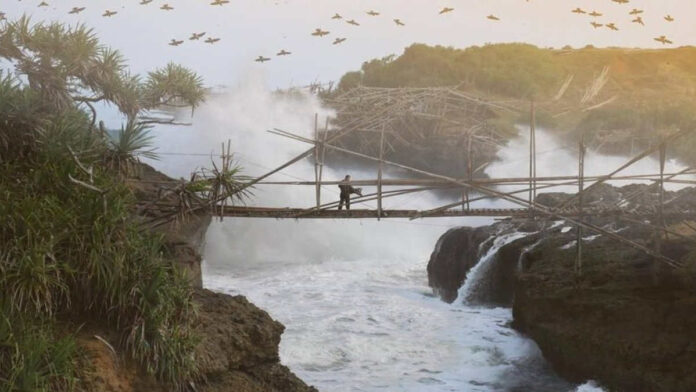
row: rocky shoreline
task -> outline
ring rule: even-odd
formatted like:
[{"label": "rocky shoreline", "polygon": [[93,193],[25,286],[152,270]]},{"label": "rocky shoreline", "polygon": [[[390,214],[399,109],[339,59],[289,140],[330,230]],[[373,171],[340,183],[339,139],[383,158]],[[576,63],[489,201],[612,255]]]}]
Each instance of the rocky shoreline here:
[{"label": "rocky shoreline", "polygon": [[[279,344],[285,327],[242,296],[233,296],[213,292],[202,288],[201,253],[207,229],[211,221],[210,216],[204,213],[175,224],[170,224],[157,229],[164,237],[169,257],[175,265],[188,275],[194,288],[193,300],[197,305],[196,333],[200,339],[196,353],[201,378],[190,384],[188,390],[200,392],[316,392],[315,388],[308,386],[279,361]],[[82,330],[77,339],[85,353],[85,366],[91,368],[89,379],[84,381],[89,390],[111,392],[160,391],[170,391],[169,387],[158,382],[146,374],[134,364],[124,361],[113,348],[103,342],[111,340],[108,326],[96,324]],[[154,184],[172,180],[147,165],[141,165],[141,178],[148,180],[134,187],[136,198],[145,199],[159,191]]]},{"label": "rocky shoreline", "polygon": [[[445,301],[463,300],[485,306],[512,306],[514,327],[534,340],[557,372],[570,381],[596,380],[613,391],[696,391],[696,272],[693,254],[696,237],[694,231],[684,229],[683,219],[676,217],[667,221],[670,231],[678,233],[663,239],[662,247],[664,254],[685,264],[684,268],[676,270],[665,267],[644,253],[603,236],[585,233],[584,242],[583,275],[574,274],[575,254],[575,229],[562,222],[556,223],[539,220],[528,222],[505,221],[486,227],[453,229],[442,236],[428,264],[428,276],[431,287]],[[592,223],[621,234],[648,247],[654,247],[655,236],[647,226],[611,217],[595,219]],[[490,248],[493,240],[512,233],[520,233],[499,248],[496,253],[477,274],[478,281],[467,299],[457,298],[459,287],[464,283],[467,273]],[[602,186],[589,197],[592,203],[616,204],[644,186],[632,185],[621,188]],[[668,193],[666,199],[675,201],[671,207],[678,211],[692,210],[696,195],[692,188]],[[561,194],[550,194],[539,199],[550,206],[569,196]],[[649,190],[632,206],[649,205],[657,195]]]}]

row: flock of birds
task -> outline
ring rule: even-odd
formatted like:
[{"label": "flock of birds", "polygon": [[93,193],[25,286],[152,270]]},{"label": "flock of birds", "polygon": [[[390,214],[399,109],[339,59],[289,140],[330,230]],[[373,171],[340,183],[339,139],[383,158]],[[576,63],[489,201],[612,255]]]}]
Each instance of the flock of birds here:
[{"label": "flock of birds", "polygon": [[[589,23],[596,29],[604,27],[614,31],[619,31],[619,28],[615,22],[603,23],[599,23],[597,18],[603,17],[602,13],[595,11],[588,12],[578,6],[570,12],[580,15],[588,15],[594,19]],[[644,11],[640,9],[634,8],[628,14],[633,18],[630,22],[645,26],[643,18]],[[360,23],[354,19],[347,19],[338,13],[336,13],[330,18],[334,20],[343,20],[348,24],[355,26],[360,26]],[[330,31],[317,28],[310,35],[321,38],[331,34]],[[207,32],[195,32],[187,39],[191,41],[199,41],[206,36]],[[662,35],[653,39],[665,45],[673,44],[673,42],[664,35]],[[231,2],[228,0],[214,0],[208,4],[212,6],[223,6]],[[207,36],[203,42],[213,45],[222,39],[215,37]],[[182,39],[173,39],[167,44],[174,47],[182,45],[185,41]],[[74,7],[67,13],[72,14],[78,14],[84,11],[87,7]],[[101,16],[105,17],[111,17],[119,13],[117,11],[106,9]],[[440,10],[438,14],[442,15],[454,12],[455,8],[445,7]],[[333,40],[333,45],[340,45],[348,39],[344,37],[338,37]],[[265,57],[261,55],[253,61],[263,63],[271,60],[271,57]],[[173,11],[174,7],[166,3],[158,8],[164,11]],[[276,53],[276,56],[288,56],[293,53],[284,49]],[[401,19],[396,18],[392,20],[398,27],[402,27],[406,25]],[[371,17],[375,17],[380,16],[380,12],[370,10],[365,13]],[[486,18],[493,21],[500,21],[499,17],[493,14],[489,14]],[[666,22],[673,22],[676,20],[670,14],[663,17]],[[154,0],[140,0],[139,5],[149,5]],[[631,0],[610,0],[619,4],[628,4]],[[45,1],[41,1],[37,7],[47,7],[50,5]],[[0,20],[5,19],[5,14],[0,11]]]},{"label": "flock of birds", "polygon": [[[603,17],[602,13],[596,11],[588,12],[578,6],[570,12],[581,15],[588,15],[594,18],[590,23],[595,29],[605,27],[614,31],[619,31],[619,28],[615,22],[605,23],[599,23],[596,18]],[[643,18],[644,10],[636,8],[634,8],[627,14],[632,18],[631,22],[645,27],[645,23]],[[654,40],[665,45],[673,44],[673,42],[664,35],[654,38]],[[668,14],[663,17],[665,21],[670,23],[675,21],[675,18]],[[628,4],[630,0],[612,0],[613,2],[621,4]]]}]

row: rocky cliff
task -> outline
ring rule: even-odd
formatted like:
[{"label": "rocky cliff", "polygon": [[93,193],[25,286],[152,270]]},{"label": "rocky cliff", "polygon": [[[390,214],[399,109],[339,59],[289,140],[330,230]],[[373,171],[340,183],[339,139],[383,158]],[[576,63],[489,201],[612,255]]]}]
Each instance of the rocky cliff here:
[{"label": "rocky cliff", "polygon": [[[308,386],[280,362],[278,349],[284,326],[270,317],[268,313],[258,308],[244,297],[215,293],[202,288],[200,252],[211,217],[201,213],[185,221],[156,228],[164,236],[169,256],[173,262],[188,274],[195,289],[194,300],[198,307],[196,324],[196,332],[200,339],[196,352],[201,378],[190,383],[189,390],[203,392],[311,392],[317,389]],[[91,391],[109,392],[170,391],[169,386],[163,386],[132,363],[125,361],[118,351],[109,343],[117,340],[106,327],[97,322],[82,329],[77,339],[85,353],[85,366],[90,369],[86,387]],[[149,200],[158,191],[156,184],[170,179],[146,165],[142,165],[141,176],[148,181],[139,183],[134,188],[136,197]]]},{"label": "rocky cliff", "polygon": [[[445,300],[451,303],[468,270],[492,240],[516,232],[525,232],[499,248],[495,256],[489,259],[472,298],[458,299],[485,305],[512,305],[515,327],[535,340],[548,360],[560,374],[572,381],[595,379],[615,391],[696,391],[696,269],[693,261],[696,235],[684,217],[673,217],[668,220],[669,229],[673,234],[663,239],[662,253],[686,265],[680,269],[669,268],[642,252],[605,237],[586,232],[583,243],[583,274],[575,275],[575,229],[561,222],[504,222],[482,228],[463,228],[451,230],[439,240],[428,267],[430,285]],[[612,217],[593,220],[594,224],[619,233],[645,246],[654,247],[655,237],[650,227]],[[615,204],[643,189],[641,185],[617,188],[607,186],[597,190],[590,198],[594,203]],[[696,200],[696,192],[690,189],[666,194],[675,210],[688,211]],[[539,198],[550,205],[566,199],[569,195],[555,194]],[[655,195],[648,190],[642,200],[628,203],[634,207],[652,203]]]}]

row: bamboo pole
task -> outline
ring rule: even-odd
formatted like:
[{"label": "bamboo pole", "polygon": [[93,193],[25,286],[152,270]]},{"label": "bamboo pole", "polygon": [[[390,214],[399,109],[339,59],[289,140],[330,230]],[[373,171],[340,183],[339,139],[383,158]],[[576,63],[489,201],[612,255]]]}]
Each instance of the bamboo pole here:
[{"label": "bamboo pole", "polygon": [[[321,184],[323,175],[323,171],[325,154],[325,145],[328,132],[329,123],[329,119],[327,115],[325,126],[324,134],[322,135],[322,139],[318,153],[315,158],[319,161],[318,179],[318,183],[317,185],[318,189],[317,194],[317,206],[321,206]],[[317,141],[319,138],[317,135]]]},{"label": "bamboo pole", "polygon": [[[660,228],[665,228],[664,211],[664,172],[666,156],[666,143],[664,140],[660,143],[659,154],[659,168],[660,172],[659,189],[659,196],[658,217],[657,221]],[[662,233],[658,232],[656,240],[656,252],[661,254],[662,250]]]},{"label": "bamboo pole", "polygon": [[320,160],[319,151],[319,145],[318,122],[318,113],[315,113],[314,122],[314,168],[316,183],[315,188],[316,206],[318,210],[321,204],[320,199],[320,192],[321,188],[319,174],[319,158]]},{"label": "bamboo pole", "polygon": [[377,191],[378,195],[377,206],[378,211],[377,215],[378,221],[381,220],[382,212],[382,177],[383,173],[384,143],[384,138],[385,124],[383,123],[382,127],[382,131],[380,137],[379,161],[378,168],[378,182]]},{"label": "bamboo pole", "polygon": [[[586,148],[584,141],[584,134],[583,132],[579,144],[579,150],[578,179],[579,177],[578,186],[578,221],[583,221],[584,196],[583,194],[584,188],[584,164]],[[578,225],[577,228],[576,251],[576,258],[575,271],[577,275],[582,275],[582,244],[583,230],[582,226]]]},{"label": "bamboo pole", "polygon": [[[470,130],[468,134],[467,141],[467,177],[469,182],[473,181],[473,170],[472,147],[472,134],[473,130]],[[464,194],[466,205],[466,210],[470,210],[470,198],[469,189],[465,187]]]}]

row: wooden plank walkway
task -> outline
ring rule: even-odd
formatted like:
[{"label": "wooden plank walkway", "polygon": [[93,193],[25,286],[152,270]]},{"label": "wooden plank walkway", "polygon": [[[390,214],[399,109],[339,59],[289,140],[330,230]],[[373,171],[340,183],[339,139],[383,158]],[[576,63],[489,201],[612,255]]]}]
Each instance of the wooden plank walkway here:
[{"label": "wooden plank walkway", "polygon": [[[300,219],[369,219],[378,217],[378,210],[366,209],[354,209],[348,210],[326,209],[281,208],[225,206],[222,211],[218,208],[215,215],[227,217],[248,218]],[[382,210],[381,219],[393,218],[406,218],[410,219],[448,217],[497,217],[530,218],[530,210],[523,208],[509,208],[507,209],[483,209],[457,210],[453,209],[434,212],[428,212],[425,216],[420,215],[425,211],[415,210]],[[626,212],[618,208],[614,210],[587,210],[583,211],[583,216],[602,216],[606,217],[626,215]],[[566,209],[559,213],[566,217],[576,217],[580,213],[575,209]],[[665,214],[670,216],[677,215],[684,217],[696,217],[696,214],[681,212],[671,212]],[[640,213],[627,214],[631,217],[651,216],[655,212],[645,211]],[[535,216],[551,219],[558,219],[536,211]]]},{"label": "wooden plank walkway", "polygon": [[[223,216],[230,217],[293,219],[357,219],[378,218],[378,211],[369,209],[351,209],[351,211],[334,209],[326,209],[318,210],[295,208],[281,208],[247,207],[228,206],[224,208]],[[472,209],[467,211],[457,210],[451,210],[441,211],[434,214],[428,214],[427,218],[442,217],[465,217],[469,216],[488,217],[507,217],[511,216],[520,217],[529,217],[529,209],[519,209]],[[382,214],[381,218],[418,218],[422,212],[418,210],[382,210]]]}]

